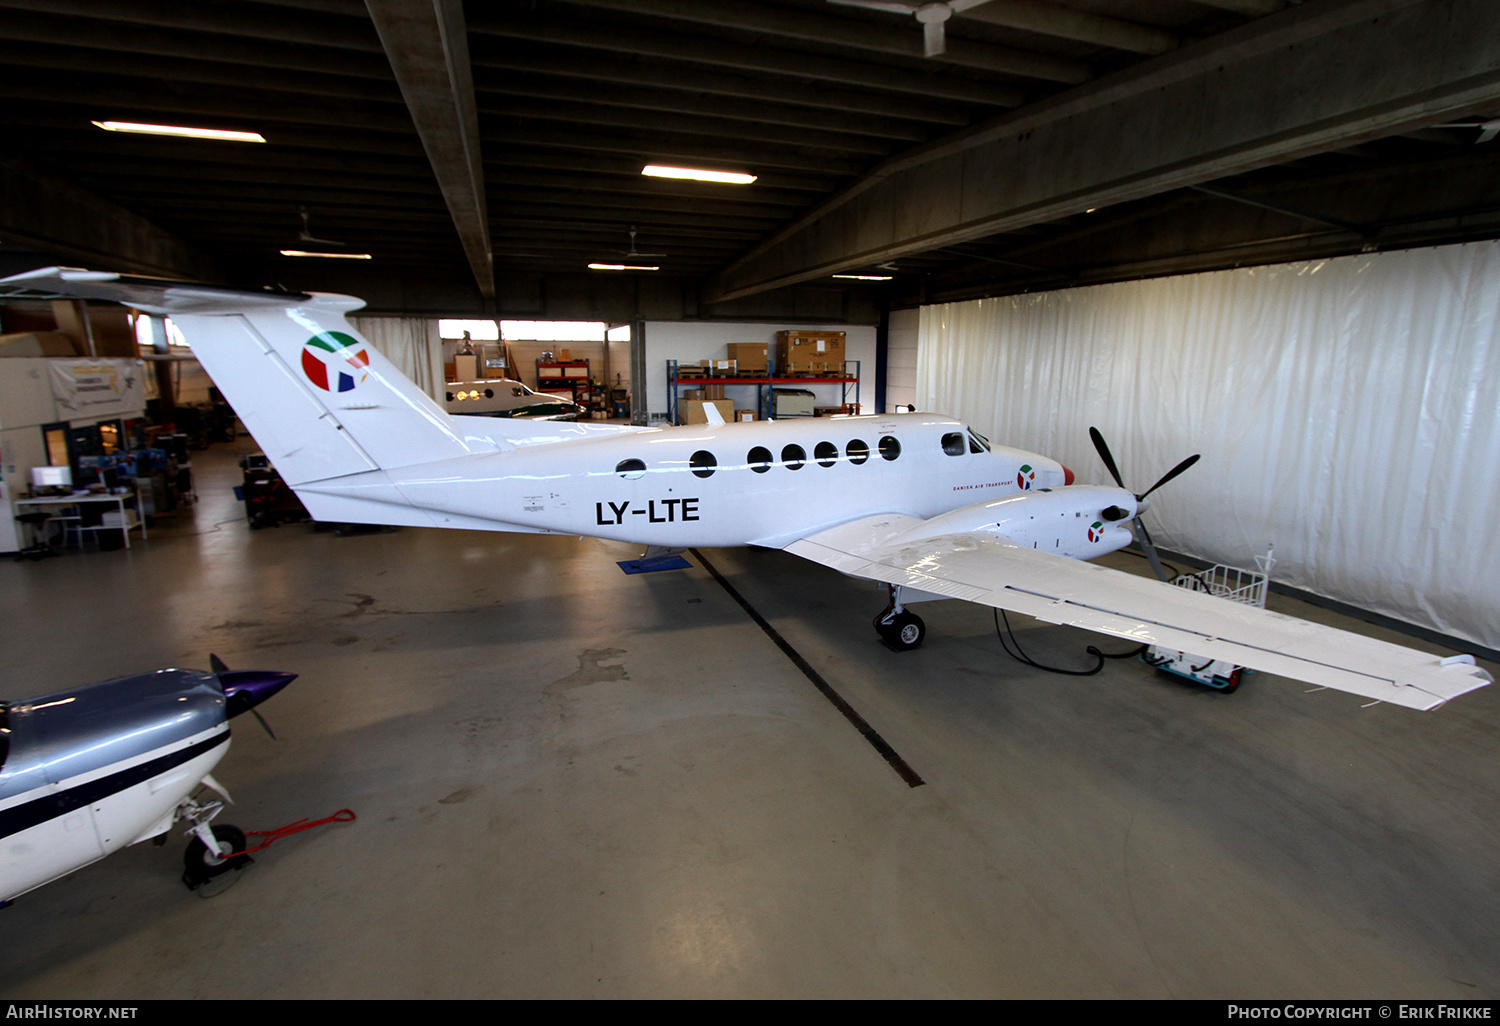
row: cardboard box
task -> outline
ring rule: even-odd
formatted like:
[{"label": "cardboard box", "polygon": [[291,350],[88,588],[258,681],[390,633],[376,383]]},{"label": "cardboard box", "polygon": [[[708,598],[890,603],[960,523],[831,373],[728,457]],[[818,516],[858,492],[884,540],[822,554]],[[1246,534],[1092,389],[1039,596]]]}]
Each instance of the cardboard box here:
[{"label": "cardboard box", "polygon": [[450,380],[461,381],[473,381],[479,377],[477,367],[477,356],[458,354],[454,358],[454,377]]},{"label": "cardboard box", "polygon": [[768,369],[768,356],[769,346],[764,343],[728,343],[727,347],[728,357],[735,362],[738,374],[755,375],[764,375]]},{"label": "cardboard box", "polygon": [[748,409],[736,409],[734,412],[734,422],[752,422],[757,420],[756,411]]},{"label": "cardboard box", "polygon": [[798,330],[777,332],[776,371],[777,375],[814,374],[828,376],[840,376],[843,372],[846,333],[841,331],[823,331]]},{"label": "cardboard box", "polygon": [[679,404],[679,424],[707,424],[708,420],[704,412],[704,406],[713,405],[718,411],[722,420],[728,422],[734,419],[734,406],[731,400],[699,400],[695,401],[685,401]]}]

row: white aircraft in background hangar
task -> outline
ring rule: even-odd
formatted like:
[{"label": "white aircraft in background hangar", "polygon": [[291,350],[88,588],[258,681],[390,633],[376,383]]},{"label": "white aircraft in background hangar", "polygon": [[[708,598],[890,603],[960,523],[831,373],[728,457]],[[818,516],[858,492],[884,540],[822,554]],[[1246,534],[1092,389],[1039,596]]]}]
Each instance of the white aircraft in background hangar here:
[{"label": "white aircraft in background hangar", "polygon": [[[1121,487],[1077,485],[1062,464],[1040,455],[993,445],[951,417],[919,413],[650,428],[592,423],[535,422],[449,415],[354,331],[344,316],[364,303],[348,296],[240,290],[64,268],[47,268],[0,280],[5,288],[110,300],[173,319],[225,398],[316,520],[591,536],[664,548],[755,545],[782,549],[847,574],[891,585],[892,601],[876,627],[894,648],[920,645],[926,629],[907,603],[955,597],[1125,639],[1194,653],[1412,708],[1429,709],[1493,681],[1468,655],[1440,657],[1083,562],[1127,546],[1146,498]],[[1121,478],[1100,439],[1099,450],[1117,483]],[[1189,459],[1164,477],[1157,487],[1191,465]]]}]

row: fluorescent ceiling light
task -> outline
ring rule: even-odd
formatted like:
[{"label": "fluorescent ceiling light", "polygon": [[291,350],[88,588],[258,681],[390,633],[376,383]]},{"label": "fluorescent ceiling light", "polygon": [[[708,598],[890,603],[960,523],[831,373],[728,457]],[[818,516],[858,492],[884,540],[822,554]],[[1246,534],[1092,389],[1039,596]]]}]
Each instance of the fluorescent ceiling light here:
[{"label": "fluorescent ceiling light", "polygon": [[757,176],[744,173],[650,165],[646,165],[641,172],[645,176],[735,184],[749,184],[757,180]]},{"label": "fluorescent ceiling light", "polygon": [[892,276],[869,275],[853,274],[833,274],[832,278],[869,281],[887,281],[892,280]]},{"label": "fluorescent ceiling light", "polygon": [[170,136],[227,141],[235,141],[265,143],[265,138],[258,133],[250,132],[201,128],[156,125],[94,120],[92,124],[107,131]]},{"label": "fluorescent ceiling light", "polygon": [[289,257],[316,258],[348,259],[371,260],[373,255],[366,253],[345,253],[319,252],[284,249],[280,251],[281,255]]},{"label": "fluorescent ceiling light", "polygon": [[656,271],[660,269],[659,266],[617,264],[595,263],[591,263],[587,265],[589,269],[599,270],[622,271]]}]

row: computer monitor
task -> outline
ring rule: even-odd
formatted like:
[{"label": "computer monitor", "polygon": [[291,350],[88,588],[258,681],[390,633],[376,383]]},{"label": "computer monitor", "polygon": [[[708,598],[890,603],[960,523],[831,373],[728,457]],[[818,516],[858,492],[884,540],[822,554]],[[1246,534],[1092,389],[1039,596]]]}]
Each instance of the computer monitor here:
[{"label": "computer monitor", "polygon": [[33,488],[59,488],[72,487],[71,467],[65,466],[45,466],[33,467],[31,471]]}]

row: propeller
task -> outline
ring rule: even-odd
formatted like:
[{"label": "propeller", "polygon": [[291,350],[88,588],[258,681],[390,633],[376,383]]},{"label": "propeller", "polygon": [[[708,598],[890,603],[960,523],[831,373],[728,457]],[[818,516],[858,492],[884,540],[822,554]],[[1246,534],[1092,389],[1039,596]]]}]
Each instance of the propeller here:
[{"label": "propeller", "polygon": [[923,27],[925,56],[932,57],[945,53],[946,46],[944,25],[951,16],[984,3],[989,0],[951,0],[920,3],[908,3],[895,0],[828,0],[832,4],[865,8],[901,14],[912,14]]},{"label": "propeller", "polygon": [[308,210],[304,207],[299,209],[303,229],[298,233],[298,241],[331,246],[347,246],[348,244],[344,242],[319,238],[313,235],[310,228],[310,216]]},{"label": "propeller", "polygon": [[[1146,497],[1193,466],[1200,458],[1201,454],[1195,454],[1180,462],[1146,491],[1136,495],[1137,509],[1132,524],[1137,540],[1158,579],[1165,581],[1169,579],[1161,563],[1153,542],[1139,515],[1147,509]],[[1101,433],[1093,426],[1089,430],[1091,439],[1104,465],[1119,487],[1127,490],[1111,452]],[[1124,517],[1108,517],[1108,519],[1120,519]]]},{"label": "propeller", "polygon": [[254,707],[274,695],[296,678],[296,674],[274,671],[261,671],[255,670],[233,671],[215,654],[210,654],[211,670],[217,678],[226,698],[226,714],[231,718],[247,711],[251,712],[273,741],[277,737],[263,717]]}]

